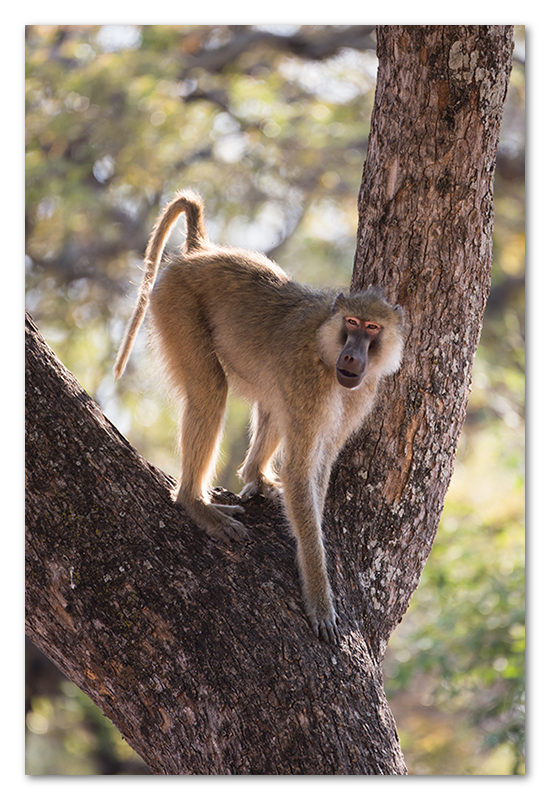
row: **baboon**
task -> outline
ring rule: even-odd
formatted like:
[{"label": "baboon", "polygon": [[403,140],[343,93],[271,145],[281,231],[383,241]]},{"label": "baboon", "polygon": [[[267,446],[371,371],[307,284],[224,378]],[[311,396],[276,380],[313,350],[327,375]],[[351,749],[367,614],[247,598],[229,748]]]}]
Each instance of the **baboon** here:
[{"label": "baboon", "polygon": [[[314,632],[327,643],[337,642],[337,623],[325,561],[322,531],[323,508],[332,465],[347,438],[362,425],[373,405],[379,379],[398,370],[403,347],[403,314],[400,307],[388,304],[381,291],[372,287],[356,295],[309,289],[296,282],[264,254],[211,244],[206,233],[202,199],[190,189],[176,195],[162,212],[151,235],[145,254],[145,271],[136,307],[118,354],[114,370],[117,379],[121,376],[148,304],[151,308],[153,336],[169,379],[183,403],[181,426],[182,471],[175,499],[199,527],[223,542],[248,540],[247,528],[234,516],[243,511],[242,506],[210,503],[209,490],[220,443],[229,386],[253,405],[252,440],[240,473],[244,483],[240,496],[244,502],[258,493],[272,498],[280,495],[297,541],[298,562],[306,608]],[[187,241],[180,254],[171,257],[155,281],[167,237],[174,222],[184,212],[187,218]],[[281,458],[279,478],[271,467],[277,453]]]}]

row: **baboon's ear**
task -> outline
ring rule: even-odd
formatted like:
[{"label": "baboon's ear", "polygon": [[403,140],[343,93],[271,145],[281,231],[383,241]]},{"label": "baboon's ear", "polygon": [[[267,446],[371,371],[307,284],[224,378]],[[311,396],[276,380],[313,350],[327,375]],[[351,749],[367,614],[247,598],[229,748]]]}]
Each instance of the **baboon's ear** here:
[{"label": "baboon's ear", "polygon": [[341,309],[343,306],[345,302],[345,295],[341,292],[335,299],[332,306],[332,311],[333,313]]},{"label": "baboon's ear", "polygon": [[398,314],[401,327],[403,327],[405,323],[405,313],[401,305],[398,304],[393,307],[395,312]]}]

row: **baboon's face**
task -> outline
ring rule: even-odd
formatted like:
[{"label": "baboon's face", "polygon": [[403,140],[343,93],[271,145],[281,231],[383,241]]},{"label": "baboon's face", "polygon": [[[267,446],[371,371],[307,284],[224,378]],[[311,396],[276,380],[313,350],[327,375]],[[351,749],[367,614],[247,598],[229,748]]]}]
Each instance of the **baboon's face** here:
[{"label": "baboon's face", "polygon": [[372,320],[365,320],[352,316],[343,316],[343,334],[346,340],[336,363],[336,373],[338,382],[345,388],[353,389],[358,387],[367,371],[369,362],[368,353],[372,344],[380,334],[383,326]]}]

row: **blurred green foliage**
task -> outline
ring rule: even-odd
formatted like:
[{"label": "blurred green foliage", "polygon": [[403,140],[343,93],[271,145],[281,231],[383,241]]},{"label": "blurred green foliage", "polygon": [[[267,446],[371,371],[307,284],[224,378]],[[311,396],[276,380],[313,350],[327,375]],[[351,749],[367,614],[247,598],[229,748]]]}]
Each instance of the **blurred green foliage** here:
[{"label": "blurred green foliage", "polygon": [[[458,720],[457,741],[468,739],[472,749],[462,760],[461,772],[472,774],[512,774],[524,772],[525,628],[523,462],[523,435],[520,417],[471,426],[462,438],[459,457],[435,544],[408,612],[392,639],[385,665],[387,694],[398,720],[403,690],[416,691],[419,700],[431,713],[435,707],[446,714],[414,738],[400,728],[409,769],[428,774],[457,774],[457,764],[439,749],[446,737],[433,737],[439,724],[448,725],[447,714]],[[472,403],[478,398],[474,389]]]},{"label": "blurred green foliage", "polygon": [[27,645],[27,667],[29,674],[33,676],[33,692],[28,691],[26,706],[26,775],[72,775],[151,774],[142,760],[123,739],[119,732],[92,701],[72,683],[62,676],[50,662],[32,645]]},{"label": "blurred green foliage", "polygon": [[[176,476],[179,469],[174,445],[178,419],[160,384],[142,335],[122,382],[115,388],[111,365],[134,301],[145,243],[160,206],[175,190],[192,185],[205,197],[209,232],[213,240],[264,250],[302,282],[348,285],[355,251],[356,207],[376,80],[373,26],[106,26],[30,26],[26,32],[26,238],[27,306],[53,349],[136,448],[155,464]],[[523,476],[524,404],[524,31],[519,25],[516,31],[516,59],[509,89],[496,176],[493,287],[474,371],[473,389],[455,472],[436,542],[410,609],[390,642],[386,664],[387,686],[411,774],[506,774],[523,770],[524,617]],[[144,769],[91,702],[31,650],[28,663],[27,772],[34,774],[127,773]],[[238,489],[235,472],[246,450],[246,405],[231,400],[219,484]],[[51,681],[39,680],[50,669]]]}]

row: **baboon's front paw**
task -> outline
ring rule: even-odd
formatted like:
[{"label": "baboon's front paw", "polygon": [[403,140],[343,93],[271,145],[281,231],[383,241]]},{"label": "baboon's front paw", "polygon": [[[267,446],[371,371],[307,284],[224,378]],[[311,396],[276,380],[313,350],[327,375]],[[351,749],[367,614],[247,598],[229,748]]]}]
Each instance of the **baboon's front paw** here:
[{"label": "baboon's front paw", "polygon": [[339,634],[338,629],[338,621],[335,613],[332,609],[327,613],[322,615],[314,612],[310,614],[310,620],[314,632],[320,639],[326,643],[335,645],[338,641]]}]

